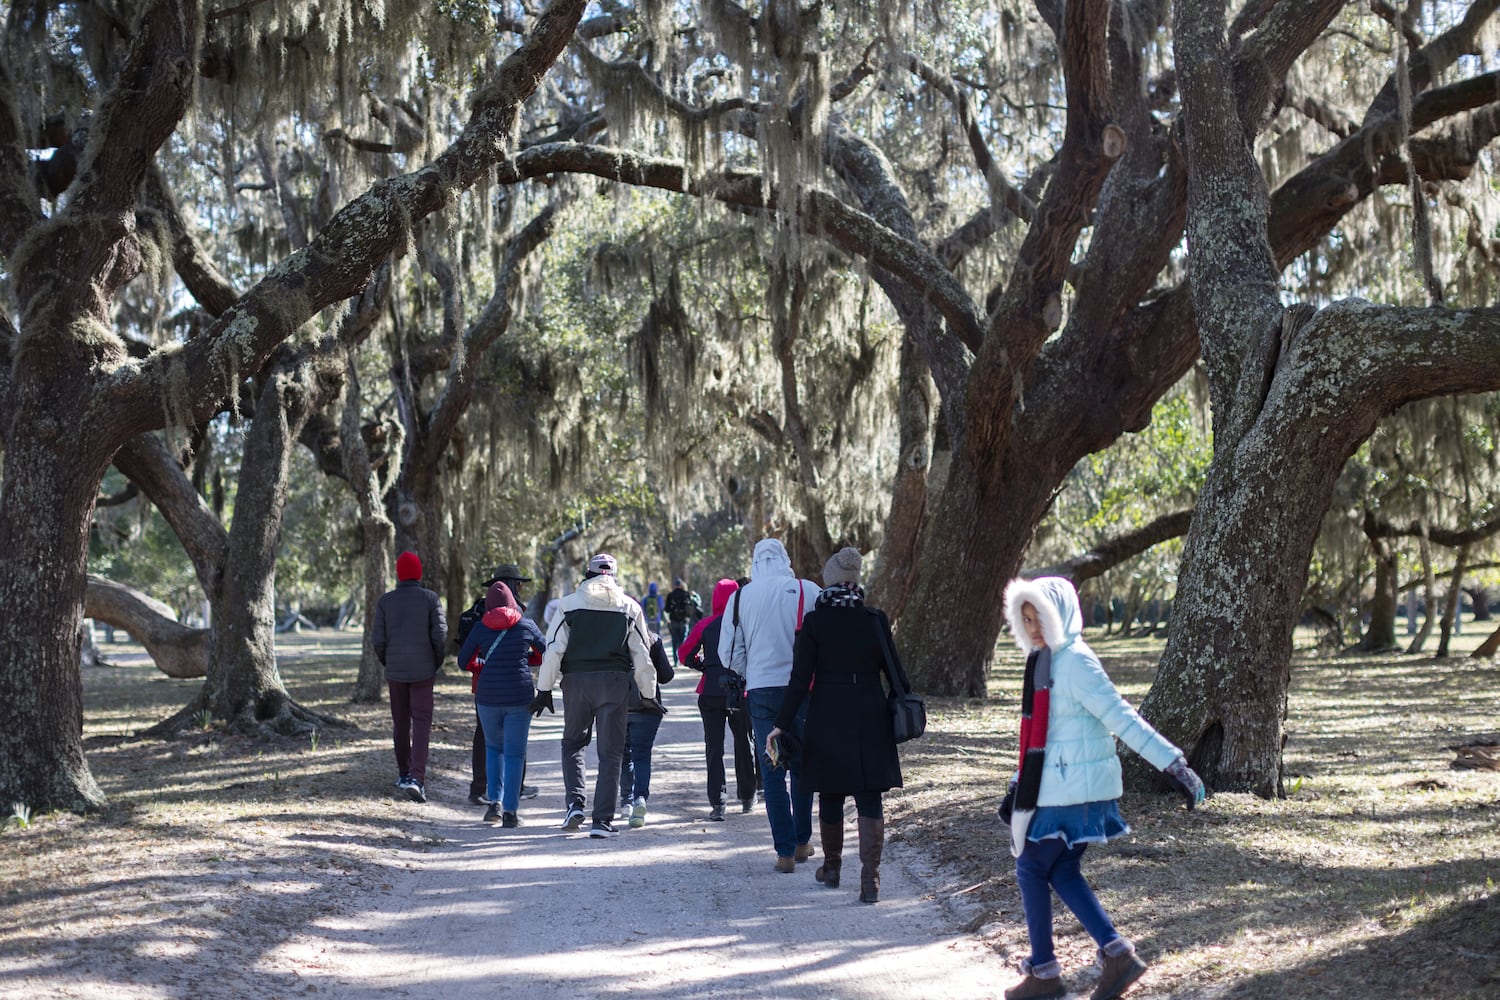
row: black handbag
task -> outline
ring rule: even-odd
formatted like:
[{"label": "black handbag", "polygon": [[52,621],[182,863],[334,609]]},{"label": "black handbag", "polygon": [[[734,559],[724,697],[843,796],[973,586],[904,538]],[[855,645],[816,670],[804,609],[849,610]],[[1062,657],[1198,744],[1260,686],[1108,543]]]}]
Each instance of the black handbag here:
[{"label": "black handbag", "polygon": [[908,680],[896,657],[883,616],[872,609],[868,609],[877,620],[877,630],[885,658],[885,666],[891,689],[887,697],[895,742],[899,744],[922,736],[926,726],[925,702],[911,690]]}]

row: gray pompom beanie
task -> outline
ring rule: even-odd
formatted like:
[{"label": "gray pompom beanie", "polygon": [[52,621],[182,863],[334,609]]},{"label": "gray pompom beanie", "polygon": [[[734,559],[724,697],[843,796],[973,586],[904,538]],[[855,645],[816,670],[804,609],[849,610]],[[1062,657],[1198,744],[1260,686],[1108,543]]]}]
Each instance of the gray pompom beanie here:
[{"label": "gray pompom beanie", "polygon": [[862,561],[859,551],[851,547],[845,547],[834,554],[825,565],[822,576],[825,587],[841,583],[858,584]]}]

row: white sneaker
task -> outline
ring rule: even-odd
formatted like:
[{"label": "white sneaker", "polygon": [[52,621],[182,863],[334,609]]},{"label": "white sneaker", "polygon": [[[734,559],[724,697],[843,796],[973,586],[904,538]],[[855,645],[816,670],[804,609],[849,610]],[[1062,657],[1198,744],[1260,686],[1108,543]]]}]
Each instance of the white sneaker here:
[{"label": "white sneaker", "polygon": [[647,804],[645,800],[638,800],[633,807],[630,814],[629,823],[630,828],[640,828],[645,825],[647,810]]}]

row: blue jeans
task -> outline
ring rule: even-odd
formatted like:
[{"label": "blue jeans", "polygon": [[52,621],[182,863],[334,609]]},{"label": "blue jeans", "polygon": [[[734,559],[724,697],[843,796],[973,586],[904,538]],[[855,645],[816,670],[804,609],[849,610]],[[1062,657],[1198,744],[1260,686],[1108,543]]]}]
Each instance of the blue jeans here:
[{"label": "blue jeans", "polygon": [[620,797],[622,802],[629,803],[646,800],[649,796],[653,744],[664,717],[652,711],[628,713],[626,744],[622,756],[620,783]]},{"label": "blue jeans", "polygon": [[1031,947],[1031,963],[1034,968],[1054,961],[1051,889],[1066,904],[1100,948],[1120,936],[1081,872],[1081,860],[1088,844],[1080,844],[1070,849],[1061,838],[1049,838],[1038,842],[1028,841],[1016,863],[1017,882],[1021,894]]},{"label": "blue jeans", "polygon": [[[762,767],[764,803],[771,830],[776,853],[780,857],[792,857],[797,846],[807,844],[812,836],[812,792],[802,793],[800,779],[800,760],[787,761],[788,767],[774,767],[765,753],[766,738],[774,727],[786,690],[785,686],[750,689],[747,699],[754,737],[754,748]],[[794,721],[794,735],[800,739],[808,703],[805,698]],[[788,792],[788,774],[791,778]]]},{"label": "blue jeans", "polygon": [[487,790],[490,801],[499,803],[502,812],[517,813],[526,758],[527,742],[532,717],[527,703],[511,706],[475,705],[484,732]]}]

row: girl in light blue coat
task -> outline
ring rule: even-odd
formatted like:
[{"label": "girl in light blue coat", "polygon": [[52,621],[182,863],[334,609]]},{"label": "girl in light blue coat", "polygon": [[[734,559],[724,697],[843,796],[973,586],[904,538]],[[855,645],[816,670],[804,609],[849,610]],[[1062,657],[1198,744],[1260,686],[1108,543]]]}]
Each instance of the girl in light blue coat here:
[{"label": "girl in light blue coat", "polygon": [[1005,992],[1006,1000],[1032,1000],[1063,995],[1066,991],[1053,947],[1051,893],[1054,889],[1098,945],[1103,972],[1090,1000],[1107,1000],[1117,997],[1147,969],[1131,942],[1118,933],[1081,872],[1081,859],[1089,843],[1101,843],[1130,832],[1117,807],[1123,787],[1116,737],[1158,769],[1165,771],[1194,807],[1204,799],[1204,786],[1176,746],[1157,733],[1120,695],[1081,636],[1082,617],[1074,586],[1064,578],[1011,581],[1005,595],[1005,615],[1027,660],[1023,693],[1020,763],[1001,811],[1012,830],[1012,845],[1031,947],[1031,956],[1020,964],[1026,979]]}]

